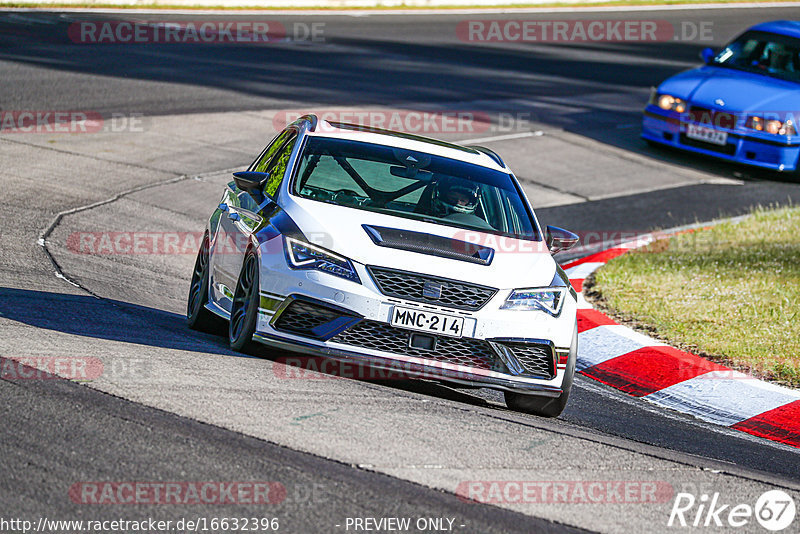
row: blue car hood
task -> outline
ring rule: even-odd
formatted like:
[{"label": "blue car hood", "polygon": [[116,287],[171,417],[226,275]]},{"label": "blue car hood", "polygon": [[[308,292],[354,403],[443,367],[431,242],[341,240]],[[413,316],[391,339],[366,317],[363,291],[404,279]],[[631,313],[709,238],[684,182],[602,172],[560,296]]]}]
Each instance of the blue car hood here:
[{"label": "blue car hood", "polygon": [[[785,113],[790,112],[796,114],[800,111],[800,84],[757,74],[720,67],[704,66],[674,76],[663,82],[658,89],[659,93],[665,93],[684,99],[701,106],[718,109],[722,107],[729,112],[754,112],[767,113],[772,112]],[[718,99],[724,100],[724,107],[714,102]]]}]

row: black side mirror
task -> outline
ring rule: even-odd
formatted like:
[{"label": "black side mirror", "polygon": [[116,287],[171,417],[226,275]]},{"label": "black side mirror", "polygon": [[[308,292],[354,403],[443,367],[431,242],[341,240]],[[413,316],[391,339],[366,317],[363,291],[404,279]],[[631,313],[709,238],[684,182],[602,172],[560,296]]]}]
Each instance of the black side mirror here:
[{"label": "black side mirror", "polygon": [[713,59],[716,55],[713,49],[709,47],[702,49],[700,54],[700,58],[702,59],[705,64],[709,64]]},{"label": "black side mirror", "polygon": [[264,185],[269,177],[269,173],[249,171],[242,171],[233,173],[235,183],[238,188],[252,194],[255,191],[261,192]]},{"label": "black side mirror", "polygon": [[569,250],[579,243],[579,236],[569,231],[553,226],[546,226],[546,242],[551,254],[555,254],[559,252]]}]

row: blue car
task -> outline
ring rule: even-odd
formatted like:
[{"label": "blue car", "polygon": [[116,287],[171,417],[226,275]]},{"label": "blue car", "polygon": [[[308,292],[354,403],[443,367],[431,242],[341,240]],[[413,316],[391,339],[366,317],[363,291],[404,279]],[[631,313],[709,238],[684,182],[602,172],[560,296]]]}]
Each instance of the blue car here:
[{"label": "blue car", "polygon": [[651,144],[660,144],[727,160],[779,171],[798,171],[800,148],[797,121],[800,117],[800,21],[774,21],[754,26],[735,39],[718,54],[709,48],[702,51],[704,66],[683,72],[668,79],[653,91],[643,116],[642,137]]}]

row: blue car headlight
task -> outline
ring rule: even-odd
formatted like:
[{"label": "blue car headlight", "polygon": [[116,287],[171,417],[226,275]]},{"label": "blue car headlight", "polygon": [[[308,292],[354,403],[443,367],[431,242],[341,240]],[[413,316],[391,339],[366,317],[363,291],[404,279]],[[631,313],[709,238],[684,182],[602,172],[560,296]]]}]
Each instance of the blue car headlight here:
[{"label": "blue car headlight", "polygon": [[289,237],[284,237],[285,243],[285,250],[289,266],[294,269],[311,269],[321,271],[359,283],[360,279],[351,261],[348,259],[314,245]]},{"label": "blue car headlight", "polygon": [[535,310],[542,311],[550,315],[555,317],[559,315],[561,311],[567,290],[567,287],[547,287],[543,288],[514,289],[500,309],[527,310]]},{"label": "blue car headlight", "polygon": [[675,111],[679,113],[684,113],[686,110],[686,103],[683,99],[675,97],[669,94],[659,93],[656,91],[652,91],[650,99],[650,103],[666,111]]},{"label": "blue car headlight", "polygon": [[788,119],[784,122],[776,119],[768,119],[758,116],[748,116],[745,124],[748,128],[759,131],[764,131],[771,134],[788,136],[797,134],[795,126],[792,119]]}]

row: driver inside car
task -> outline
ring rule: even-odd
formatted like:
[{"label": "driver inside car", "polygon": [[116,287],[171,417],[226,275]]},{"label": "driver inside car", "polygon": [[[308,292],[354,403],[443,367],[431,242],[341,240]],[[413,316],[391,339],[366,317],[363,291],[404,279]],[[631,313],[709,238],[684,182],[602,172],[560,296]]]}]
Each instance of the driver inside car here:
[{"label": "driver inside car", "polygon": [[436,181],[431,198],[431,214],[437,217],[452,221],[456,223],[493,229],[487,222],[476,213],[480,200],[480,189],[478,185],[468,180],[455,177],[445,176]]}]

